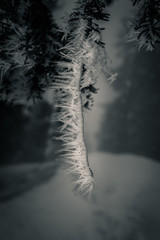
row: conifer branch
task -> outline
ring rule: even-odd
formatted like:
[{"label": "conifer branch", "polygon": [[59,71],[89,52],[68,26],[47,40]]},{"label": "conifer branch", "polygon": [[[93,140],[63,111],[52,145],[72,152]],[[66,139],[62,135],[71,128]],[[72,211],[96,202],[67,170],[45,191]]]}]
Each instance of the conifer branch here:
[{"label": "conifer branch", "polygon": [[128,36],[128,41],[131,42],[135,42],[138,46],[139,50],[142,48],[146,48],[147,51],[152,51],[160,42],[160,1],[156,0],[130,0],[132,1],[134,6],[135,6],[136,13],[129,25],[130,30]]},{"label": "conifer branch", "polygon": [[[92,21],[95,19],[101,19],[106,20],[104,15],[102,13],[103,6],[101,1],[86,1],[82,0],[77,2],[77,6],[74,11],[70,16],[66,30],[69,32],[65,32],[65,44],[60,50],[62,61],[57,62],[57,68],[62,69],[58,73],[53,88],[55,88],[57,92],[56,99],[56,105],[59,110],[56,116],[56,120],[62,123],[59,129],[61,135],[57,138],[63,142],[63,150],[64,154],[61,155],[65,160],[68,172],[73,176],[74,190],[84,196],[90,196],[94,185],[93,173],[89,165],[87,150],[84,138],[84,129],[83,108],[84,104],[82,101],[82,95],[85,91],[87,89],[96,93],[96,88],[93,87],[102,69],[107,73],[102,60],[105,54],[98,54],[104,52],[101,42],[101,28]],[[99,55],[101,59],[97,59]],[[61,85],[61,89],[57,89],[60,87]],[[89,99],[92,99],[91,95]]]}]

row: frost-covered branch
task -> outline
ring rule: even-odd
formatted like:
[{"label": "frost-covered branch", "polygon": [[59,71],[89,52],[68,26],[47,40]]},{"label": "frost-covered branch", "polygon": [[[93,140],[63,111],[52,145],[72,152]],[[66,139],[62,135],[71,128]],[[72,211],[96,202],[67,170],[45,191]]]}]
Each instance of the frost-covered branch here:
[{"label": "frost-covered branch", "polygon": [[134,42],[138,45],[139,49],[144,48],[148,51],[152,51],[160,42],[160,1],[158,0],[130,0],[132,1],[134,6],[135,6],[135,15],[134,15],[132,20],[129,25],[130,30],[128,36],[128,41],[130,42]]},{"label": "frost-covered branch", "polygon": [[51,13],[43,3],[43,1],[35,0],[18,0],[10,1],[1,0],[0,3],[0,100],[17,104],[29,105],[41,98],[46,90],[51,86],[55,72],[55,65],[53,61],[58,58],[56,49],[61,47],[60,39],[57,27],[51,16]]},{"label": "frost-covered branch", "polygon": [[[92,171],[89,166],[87,148],[84,139],[84,129],[83,108],[82,95],[83,89],[92,87],[92,91],[99,75],[102,70],[105,72],[106,70],[104,66],[103,60],[105,61],[104,45],[101,41],[101,29],[98,24],[93,21],[101,19],[106,20],[107,14],[102,13],[104,6],[102,1],[78,1],[75,11],[70,15],[64,36],[65,44],[60,50],[62,60],[56,64],[59,69],[54,86],[57,92],[57,101],[56,105],[59,110],[56,117],[58,121],[62,123],[59,129],[61,136],[57,138],[63,141],[63,152],[62,156],[65,160],[69,173],[71,173],[73,177],[74,188],[76,191],[84,196],[90,195],[94,185],[94,180]],[[60,85],[62,89],[59,89]]]}]

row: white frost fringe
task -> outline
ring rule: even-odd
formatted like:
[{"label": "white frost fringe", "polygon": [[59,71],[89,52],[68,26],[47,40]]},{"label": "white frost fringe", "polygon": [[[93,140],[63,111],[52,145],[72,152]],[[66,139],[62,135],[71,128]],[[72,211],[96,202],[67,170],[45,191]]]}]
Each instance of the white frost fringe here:
[{"label": "white frost fringe", "polygon": [[[73,176],[74,190],[84,196],[90,197],[92,191],[94,186],[94,180],[92,171],[89,166],[87,151],[86,145],[84,139],[84,128],[83,109],[81,95],[81,89],[96,83],[97,77],[97,71],[94,66],[97,65],[97,57],[103,54],[98,54],[101,48],[95,42],[94,30],[90,34],[86,39],[86,30],[88,27],[88,23],[86,19],[80,18],[78,19],[76,27],[72,33],[70,40],[64,47],[60,49],[63,61],[57,62],[57,66],[60,70],[58,74],[53,87],[57,90],[56,101],[56,107],[60,108],[60,112],[57,113],[56,118],[57,121],[62,122],[62,124],[59,128],[59,131],[62,135],[56,139],[62,140],[63,144],[63,149],[61,150],[65,153],[61,155],[65,160],[67,167],[68,172]],[[86,70],[83,74],[83,68],[84,64]]]},{"label": "white frost fringe", "polygon": [[73,62],[72,75],[70,81],[66,81],[62,84],[63,86],[62,90],[57,92],[57,107],[59,107],[61,111],[56,115],[56,120],[62,122],[62,125],[58,128],[61,135],[58,139],[63,141],[63,150],[61,150],[65,153],[61,155],[65,160],[68,172],[73,176],[74,190],[84,196],[90,196],[93,188],[94,183],[93,174],[89,166],[86,146],[84,140],[84,134],[83,130],[84,126],[83,119],[83,109],[81,98],[81,93],[79,85],[79,75],[81,71],[79,63]]}]

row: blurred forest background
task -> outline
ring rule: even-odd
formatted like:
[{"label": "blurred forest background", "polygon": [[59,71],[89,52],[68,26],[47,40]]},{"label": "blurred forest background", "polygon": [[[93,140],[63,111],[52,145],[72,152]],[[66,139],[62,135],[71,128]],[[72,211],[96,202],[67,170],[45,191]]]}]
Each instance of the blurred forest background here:
[{"label": "blurred forest background", "polygon": [[0,147],[1,164],[11,164],[29,162],[43,162],[47,160],[53,160],[55,156],[56,147],[56,143],[51,139],[51,133],[53,133],[53,124],[51,123],[52,105],[45,101],[40,101],[29,109],[25,108],[22,106],[17,106],[6,104],[3,102],[0,103],[0,116],[1,136],[0,141],[1,149]]},{"label": "blurred forest background", "polygon": [[160,150],[159,146],[160,132],[160,84],[159,80],[160,58],[160,47],[155,48],[153,52],[147,52],[144,50],[137,51],[133,45],[129,44],[124,44],[120,51],[124,56],[123,64],[117,69],[118,75],[117,80],[112,85],[118,94],[118,97],[111,103],[104,107],[104,112],[105,112],[100,133],[98,136],[100,144],[99,145],[100,150],[117,153],[131,153],[144,156],[158,160],[160,160]]}]

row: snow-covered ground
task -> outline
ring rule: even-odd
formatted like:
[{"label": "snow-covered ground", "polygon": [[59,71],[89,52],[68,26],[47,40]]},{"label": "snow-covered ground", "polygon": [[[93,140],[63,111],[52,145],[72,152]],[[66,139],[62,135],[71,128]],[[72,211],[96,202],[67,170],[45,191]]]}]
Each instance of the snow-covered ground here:
[{"label": "snow-covered ground", "polygon": [[0,204],[0,240],[82,240],[152,240],[156,240],[160,239],[160,164],[154,161],[149,160],[142,157],[131,155],[120,155],[101,153],[96,153],[90,154],[89,158],[95,177],[95,188],[91,201],[86,201],[79,196],[75,196],[72,191],[72,185],[70,181],[70,177],[62,170],[58,170],[57,175],[52,178],[48,181],[34,188],[20,196]]}]

